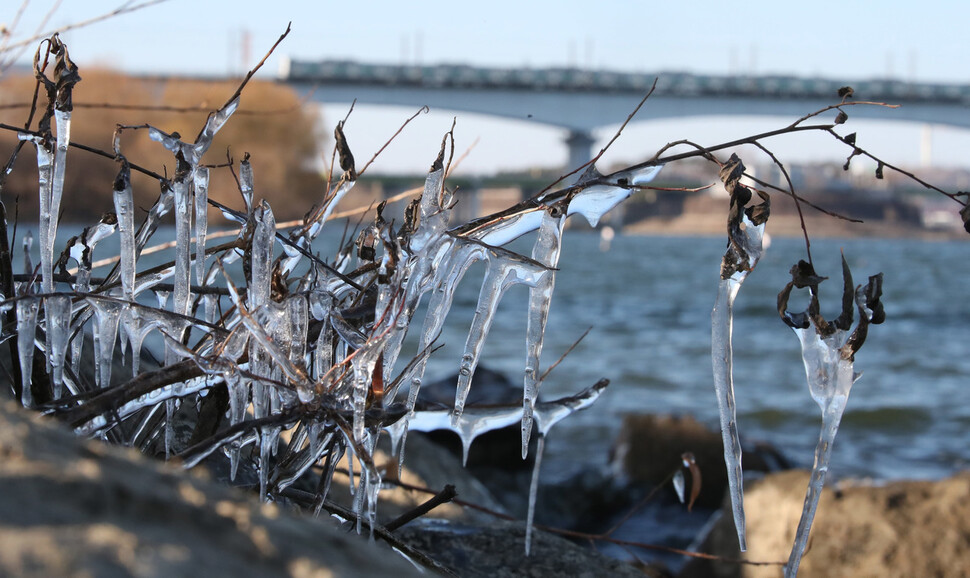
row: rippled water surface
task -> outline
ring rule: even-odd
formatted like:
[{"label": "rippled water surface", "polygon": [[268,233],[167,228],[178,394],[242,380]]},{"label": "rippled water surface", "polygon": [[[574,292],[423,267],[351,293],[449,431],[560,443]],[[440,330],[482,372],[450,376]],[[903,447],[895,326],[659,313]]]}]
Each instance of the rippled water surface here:
[{"label": "rippled water surface", "polygon": [[[556,427],[547,446],[548,476],[566,475],[582,465],[603,465],[623,414],[631,412],[665,412],[691,414],[716,429],[718,420],[710,357],[710,317],[724,241],[716,238],[617,237],[608,252],[601,252],[597,235],[570,231],[566,233],[543,359],[545,366],[555,361],[589,326],[593,330],[550,376],[543,390],[546,397],[575,392],[606,376],[613,383],[597,404]],[[854,366],[865,375],[854,385],[834,452],[832,474],[892,478],[938,478],[970,466],[970,409],[965,392],[970,383],[970,305],[965,297],[969,243],[880,240],[815,240],[811,246],[817,271],[832,278],[821,286],[823,313],[832,318],[839,314],[842,282],[839,255],[843,249],[858,285],[869,275],[883,271],[887,323],[872,328]],[[778,318],[775,296],[790,279],[789,268],[806,253],[802,240],[777,238],[742,288],[735,306],[735,383],[741,436],[771,441],[799,466],[810,467],[820,424],[820,411],[809,396],[796,337]],[[518,384],[524,357],[526,290],[511,293],[503,303],[484,352],[484,364],[507,374]],[[465,311],[455,310],[429,378],[454,374],[479,286],[471,271],[458,298]],[[793,308],[807,305],[807,300],[792,303]]]}]

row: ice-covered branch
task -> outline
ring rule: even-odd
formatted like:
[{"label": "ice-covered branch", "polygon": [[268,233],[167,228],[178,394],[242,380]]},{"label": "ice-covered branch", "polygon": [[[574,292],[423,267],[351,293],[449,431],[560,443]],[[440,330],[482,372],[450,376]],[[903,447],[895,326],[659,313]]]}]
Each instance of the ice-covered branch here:
[{"label": "ice-covered branch", "polygon": [[770,212],[770,198],[759,191],[763,203],[749,207],[752,191],[739,182],[744,172],[744,166],[738,156],[734,154],[721,170],[721,180],[731,196],[728,224],[728,248],[722,260],[717,298],[712,313],[712,356],[715,390],[718,403],[725,462],[727,470],[733,514],[741,551],[746,551],[745,524],[743,505],[743,480],[741,466],[741,447],[738,433],[733,380],[733,303],[743,282],[760,260],[763,250],[762,244],[765,226]]},{"label": "ice-covered branch", "polygon": [[[844,284],[841,315],[833,321],[826,321],[820,312],[819,297],[819,284],[826,279],[817,275],[811,264],[801,261],[791,269],[792,279],[778,296],[778,311],[783,321],[792,328],[799,340],[810,394],[822,411],[822,427],[802,514],[796,532],[794,544],[785,572],[786,577],[796,577],[801,559],[805,551],[827,471],[833,445],[852,385],[860,376],[853,369],[855,354],[864,343],[870,324],[883,323],[885,315],[881,301],[882,273],[872,276],[865,286],[854,288],[850,270],[843,256],[842,264]],[[788,310],[788,300],[794,288],[808,288],[810,292],[810,303],[806,311],[794,313]],[[859,313],[858,324],[852,329],[855,310]]]}]

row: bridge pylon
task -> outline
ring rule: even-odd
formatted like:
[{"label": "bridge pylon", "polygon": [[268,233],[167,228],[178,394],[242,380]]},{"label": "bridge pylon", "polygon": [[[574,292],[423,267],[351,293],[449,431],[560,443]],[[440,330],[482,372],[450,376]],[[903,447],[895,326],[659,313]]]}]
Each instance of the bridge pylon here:
[{"label": "bridge pylon", "polygon": [[592,159],[592,147],[595,142],[591,132],[571,128],[565,140],[569,151],[567,170],[573,170]]}]

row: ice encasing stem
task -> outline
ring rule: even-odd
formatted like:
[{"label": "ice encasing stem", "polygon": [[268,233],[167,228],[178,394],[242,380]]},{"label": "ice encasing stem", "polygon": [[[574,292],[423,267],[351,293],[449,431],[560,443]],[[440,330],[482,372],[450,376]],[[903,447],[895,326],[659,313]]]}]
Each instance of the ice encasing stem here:
[{"label": "ice encasing stem", "polygon": [[715,388],[718,405],[725,463],[727,469],[733,516],[738,536],[741,551],[746,551],[745,522],[743,508],[743,500],[741,458],[742,453],[739,439],[733,381],[733,347],[732,343],[733,323],[733,304],[742,282],[732,277],[719,282],[717,299],[712,314],[712,354]]}]

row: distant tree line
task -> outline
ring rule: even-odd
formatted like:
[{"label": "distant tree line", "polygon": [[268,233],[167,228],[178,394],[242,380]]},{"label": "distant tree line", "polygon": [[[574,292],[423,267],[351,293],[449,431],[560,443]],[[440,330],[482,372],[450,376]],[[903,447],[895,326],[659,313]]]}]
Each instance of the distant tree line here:
[{"label": "distant tree line", "polygon": [[[290,88],[267,81],[252,81],[232,122],[220,132],[202,162],[214,165],[226,164],[227,152],[234,160],[234,171],[246,152],[250,153],[255,175],[257,196],[272,196],[280,218],[295,218],[303,215],[296,208],[309,206],[324,191],[326,176],[321,174],[319,152],[323,143],[318,108],[304,105]],[[115,125],[151,125],[169,133],[176,132],[191,141],[209,113],[222,105],[225,95],[232,92],[238,81],[210,82],[200,80],[134,77],[110,70],[85,69],[75,91],[71,141],[111,152]],[[119,167],[113,160],[73,149],[68,157],[63,219],[69,222],[87,222],[112,209],[112,183]],[[35,219],[38,209],[36,157],[31,147],[21,152],[4,188],[4,201],[12,214],[15,203],[22,218]],[[30,112],[29,104],[33,97],[35,81],[31,75],[8,75],[0,79],[0,123],[22,127]],[[159,144],[151,141],[146,130],[125,130],[122,136],[122,149],[130,161],[163,174],[173,175],[172,156]],[[237,186],[228,166],[212,171],[210,197],[234,207],[241,205]],[[136,206],[148,209],[159,195],[159,185],[143,175],[133,176]],[[16,144],[16,134],[0,130],[0,155],[5,163]]]}]

